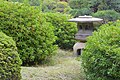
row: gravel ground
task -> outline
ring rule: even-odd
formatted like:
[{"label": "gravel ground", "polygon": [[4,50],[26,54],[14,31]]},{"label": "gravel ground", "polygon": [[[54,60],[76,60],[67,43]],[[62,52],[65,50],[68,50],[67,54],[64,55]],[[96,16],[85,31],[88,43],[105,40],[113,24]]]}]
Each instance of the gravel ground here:
[{"label": "gravel ground", "polygon": [[72,56],[72,52],[68,51],[59,50],[57,55],[52,59],[54,59],[54,63],[56,63],[52,66],[48,65],[50,66],[46,66],[30,67],[22,67],[21,73],[22,75],[22,80],[85,80],[84,78],[84,74],[82,69],[81,66],[81,62],[76,60],[76,59],[77,58]]}]

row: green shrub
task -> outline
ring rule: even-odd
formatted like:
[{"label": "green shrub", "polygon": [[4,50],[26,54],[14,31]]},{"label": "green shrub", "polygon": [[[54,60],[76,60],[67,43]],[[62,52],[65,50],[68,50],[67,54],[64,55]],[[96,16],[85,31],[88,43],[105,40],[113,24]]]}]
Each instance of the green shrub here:
[{"label": "green shrub", "polygon": [[68,2],[71,9],[69,12],[71,14],[73,14],[71,15],[76,17],[79,16],[83,15],[81,16],[86,15],[90,15],[92,11],[91,10],[89,6],[89,1],[87,0],[69,0],[69,2]]},{"label": "green shrub", "polygon": [[3,1],[7,1],[16,2],[23,3],[33,6],[39,6],[40,5],[40,1],[42,0],[5,0]]},{"label": "green shrub", "polygon": [[57,12],[64,13],[68,13],[70,9],[70,8],[67,2],[57,2],[57,6],[54,10]]},{"label": "green shrub", "polygon": [[43,12],[56,12],[65,13],[69,13],[67,12],[71,9],[70,8],[67,2],[63,2],[56,0],[43,0],[43,4],[42,9]]},{"label": "green shrub", "polygon": [[69,4],[72,9],[79,9],[85,6],[83,3],[87,1],[83,0],[69,0]]},{"label": "green shrub", "polygon": [[55,54],[54,51],[56,50],[56,46],[52,44],[56,41],[56,37],[54,35],[54,28],[51,24],[46,22],[43,16],[44,15],[39,12],[39,9],[35,8],[36,7],[27,6],[23,4],[15,3],[5,2],[1,1],[3,2],[0,2],[0,30],[1,30],[9,36],[13,37],[13,38],[16,42],[18,50],[19,55],[20,53],[20,58],[22,59],[23,63],[23,65],[28,65],[39,64],[40,62],[50,58],[51,56]]},{"label": "green shrub", "polygon": [[82,8],[80,9],[72,9],[68,12],[73,16],[76,17],[80,16],[89,15],[93,12],[89,10],[91,9],[87,8]]},{"label": "green shrub", "polygon": [[120,13],[115,12],[117,11],[111,10],[102,10],[104,11],[99,11],[93,14],[92,15],[92,16],[97,17],[104,19],[105,22],[112,21],[117,21],[115,20],[120,19]]},{"label": "green shrub", "polygon": [[116,22],[114,22],[112,23],[106,24],[100,27],[97,32],[94,32],[93,35],[88,38],[85,49],[83,52],[82,57],[82,64],[86,74],[87,80],[120,80],[120,21]]},{"label": "green shrub", "polygon": [[45,17],[48,22],[52,23],[52,24],[55,28],[55,33],[54,31],[55,34],[58,38],[56,42],[56,45],[57,43],[59,47],[63,49],[72,49],[73,45],[75,42],[74,36],[77,30],[77,28],[75,24],[75,23],[68,22],[68,18],[69,20],[70,16],[64,14],[58,13],[45,13]]},{"label": "green shrub", "polygon": [[58,0],[43,0],[43,4],[42,9],[43,12],[56,12],[53,10],[57,8],[57,4]]},{"label": "green shrub", "polygon": [[21,66],[21,61],[18,54],[15,42],[14,41],[11,37],[6,36],[4,33],[0,32],[0,80],[20,80],[21,78],[20,69],[21,71],[21,67],[20,64]]},{"label": "green shrub", "polygon": [[93,12],[96,12],[100,10],[116,10],[114,11],[120,12],[120,0],[89,0],[89,4]]}]

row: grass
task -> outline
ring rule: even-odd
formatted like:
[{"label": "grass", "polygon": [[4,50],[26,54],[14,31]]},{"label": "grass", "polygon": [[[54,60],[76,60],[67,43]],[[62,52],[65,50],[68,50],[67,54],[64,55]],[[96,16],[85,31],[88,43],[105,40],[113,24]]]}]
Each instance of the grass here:
[{"label": "grass", "polygon": [[22,75],[22,80],[85,80],[84,78],[84,74],[83,70],[81,66],[81,62],[76,60],[76,57],[73,56],[73,52],[69,51],[67,51],[59,50],[56,56],[53,57],[52,62],[50,62],[50,64],[43,65],[35,67],[22,67],[21,73]]}]

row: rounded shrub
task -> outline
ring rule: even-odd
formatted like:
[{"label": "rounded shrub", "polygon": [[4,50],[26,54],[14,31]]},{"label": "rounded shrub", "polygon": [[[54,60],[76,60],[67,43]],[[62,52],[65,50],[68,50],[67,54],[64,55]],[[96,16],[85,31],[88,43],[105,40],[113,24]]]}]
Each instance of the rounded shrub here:
[{"label": "rounded shrub", "polygon": [[68,13],[71,8],[70,7],[67,2],[62,1],[64,2],[59,1],[58,3],[57,1],[57,7],[54,9],[56,13],[57,12],[64,13]]},{"label": "rounded shrub", "polygon": [[77,30],[76,24],[71,22],[68,22],[68,19],[70,19],[70,16],[65,14],[57,13],[46,13],[44,14],[47,21],[48,22],[52,23],[52,25],[53,25],[55,29],[54,33],[58,38],[56,42],[56,45],[57,43],[59,47],[63,49],[72,49],[73,46],[75,42],[74,36]]},{"label": "rounded shrub", "polygon": [[54,27],[49,23],[48,24],[44,18],[42,13],[40,13],[39,9],[38,9],[35,7],[27,6],[21,3],[21,4],[19,3],[3,2],[4,1],[0,2],[0,27],[1,25],[0,30],[7,34],[9,36],[13,37],[13,38],[16,42],[18,50],[19,55],[20,53],[20,58],[22,59],[23,63],[23,65],[31,65],[38,64],[47,59],[51,58],[51,56],[55,54],[56,47],[57,46],[53,44],[56,40],[56,38],[53,31],[54,31]]},{"label": "rounded shrub", "polygon": [[87,80],[119,80],[120,78],[120,21],[116,21],[118,22],[112,22],[101,26],[98,30],[98,31],[93,33],[93,35],[88,38],[85,49],[83,52],[82,57],[82,63],[84,70],[85,71]]},{"label": "rounded shrub", "polygon": [[11,37],[5,35],[4,33],[0,32],[0,80],[20,80],[21,78],[20,69],[21,71],[21,67],[20,64],[21,66],[21,61],[18,54],[15,42]]}]

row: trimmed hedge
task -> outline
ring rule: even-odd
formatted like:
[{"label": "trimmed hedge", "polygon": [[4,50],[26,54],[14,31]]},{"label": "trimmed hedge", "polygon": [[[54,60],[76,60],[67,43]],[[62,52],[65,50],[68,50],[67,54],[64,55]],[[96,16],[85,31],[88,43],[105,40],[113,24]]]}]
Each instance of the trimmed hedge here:
[{"label": "trimmed hedge", "polygon": [[18,54],[16,46],[15,41],[14,42],[12,38],[5,35],[4,33],[0,32],[0,80],[20,80],[21,78],[20,69],[21,71],[21,61]]},{"label": "trimmed hedge", "polygon": [[114,22],[107,24],[106,24],[100,27],[101,28],[97,30],[99,31],[93,33],[93,35],[88,38],[85,49],[83,52],[82,57],[82,64],[86,74],[87,80],[120,80],[120,21],[116,21],[118,22]]},{"label": "trimmed hedge", "polygon": [[35,7],[27,6],[21,3],[7,2],[4,1],[0,2],[0,30],[7,34],[9,36],[13,37],[13,38],[16,42],[18,50],[19,55],[20,53],[20,58],[22,59],[23,63],[23,65],[31,65],[38,64],[45,60],[50,58],[51,56],[55,54],[56,47],[57,46],[52,44],[56,41],[56,37],[54,35],[54,27],[49,23],[47,23],[43,16],[44,15],[40,13],[39,9],[38,9]]},{"label": "trimmed hedge", "polygon": [[54,33],[58,38],[56,42],[56,45],[57,43],[59,47],[63,49],[72,49],[73,46],[76,40],[74,38],[75,33],[77,32],[77,28],[75,23],[69,22],[68,23],[68,19],[70,19],[70,16],[65,14],[57,13],[46,13],[44,14],[47,21],[48,22],[52,23],[53,27],[54,25],[55,31]]}]

